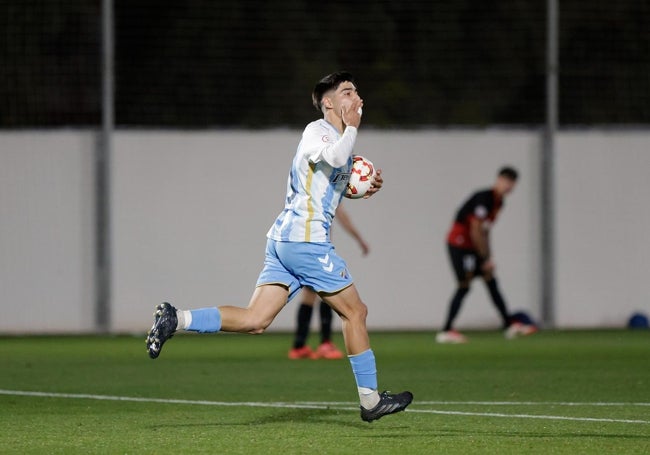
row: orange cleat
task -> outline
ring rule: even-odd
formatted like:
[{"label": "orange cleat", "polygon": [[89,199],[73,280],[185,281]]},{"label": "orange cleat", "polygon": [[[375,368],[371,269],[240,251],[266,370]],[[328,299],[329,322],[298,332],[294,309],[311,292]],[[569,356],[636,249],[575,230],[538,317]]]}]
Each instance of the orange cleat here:
[{"label": "orange cleat", "polygon": [[288,354],[288,358],[293,360],[300,359],[311,359],[314,353],[309,346],[304,346],[300,348],[292,348]]},{"label": "orange cleat", "polygon": [[325,359],[332,360],[343,359],[344,355],[330,340],[321,344],[313,353],[311,357],[313,359]]}]

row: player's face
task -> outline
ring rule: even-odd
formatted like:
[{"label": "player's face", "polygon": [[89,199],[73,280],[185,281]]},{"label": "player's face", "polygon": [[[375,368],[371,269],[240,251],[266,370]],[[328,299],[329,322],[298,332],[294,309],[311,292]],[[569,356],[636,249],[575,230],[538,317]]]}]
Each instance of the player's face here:
[{"label": "player's face", "polygon": [[517,182],[507,177],[500,176],[497,180],[497,186],[498,190],[502,195],[506,195],[513,191]]},{"label": "player's face", "polygon": [[333,109],[336,114],[340,117],[343,107],[349,108],[349,107],[354,101],[361,100],[355,86],[352,82],[346,81],[340,84],[335,90],[329,93],[326,101],[330,104],[326,104],[326,107]]}]

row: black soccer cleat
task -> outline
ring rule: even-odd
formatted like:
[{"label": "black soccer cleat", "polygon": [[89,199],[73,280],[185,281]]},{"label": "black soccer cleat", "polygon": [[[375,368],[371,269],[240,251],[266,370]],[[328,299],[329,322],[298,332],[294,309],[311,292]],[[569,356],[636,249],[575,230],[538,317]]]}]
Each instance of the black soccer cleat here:
[{"label": "black soccer cleat", "polygon": [[396,394],[391,394],[385,391],[380,394],[380,401],[373,409],[366,409],[361,406],[361,419],[367,422],[371,422],[375,420],[379,419],[385,415],[396,413],[404,410],[413,401],[413,394],[407,391]]},{"label": "black soccer cleat", "polygon": [[178,324],[177,313],[177,309],[170,304],[166,302],[157,306],[154,314],[155,320],[153,325],[146,339],[147,350],[150,358],[154,359],[158,357],[161,351],[163,345],[168,339],[172,338],[176,330]]}]

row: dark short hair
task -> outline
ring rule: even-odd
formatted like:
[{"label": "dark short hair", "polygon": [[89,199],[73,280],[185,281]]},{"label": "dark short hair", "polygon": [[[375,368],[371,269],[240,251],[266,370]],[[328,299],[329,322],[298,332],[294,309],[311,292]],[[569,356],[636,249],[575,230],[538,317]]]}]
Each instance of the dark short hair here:
[{"label": "dark short hair", "polygon": [[518,171],[514,168],[510,166],[504,166],[499,170],[498,175],[499,176],[507,178],[515,182],[518,178]]},{"label": "dark short hair", "polygon": [[315,86],[312,93],[312,101],[314,106],[318,111],[322,111],[322,99],[325,93],[326,93],[332,89],[336,89],[342,82],[350,82],[355,83],[354,78],[351,73],[344,71],[339,71],[330,74],[322,78]]}]

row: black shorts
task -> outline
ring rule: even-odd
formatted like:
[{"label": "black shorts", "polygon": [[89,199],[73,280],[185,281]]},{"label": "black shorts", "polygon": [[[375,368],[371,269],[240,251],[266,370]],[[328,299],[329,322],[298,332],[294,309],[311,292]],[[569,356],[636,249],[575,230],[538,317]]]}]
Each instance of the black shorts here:
[{"label": "black shorts", "polygon": [[481,266],[484,261],[480,258],[475,250],[462,249],[448,244],[448,250],[451,263],[453,269],[458,281],[462,281],[468,278],[468,276],[472,278],[478,276],[482,275],[481,270]]}]

